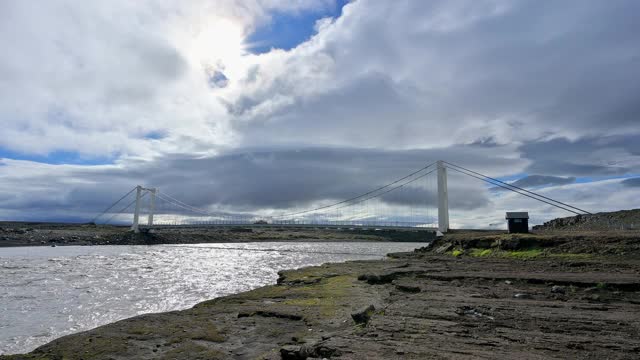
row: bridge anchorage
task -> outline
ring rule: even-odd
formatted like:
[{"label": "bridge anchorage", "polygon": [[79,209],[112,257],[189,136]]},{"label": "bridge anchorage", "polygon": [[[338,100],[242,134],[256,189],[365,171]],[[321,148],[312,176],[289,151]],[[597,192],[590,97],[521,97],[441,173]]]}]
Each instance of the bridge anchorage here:
[{"label": "bridge anchorage", "polygon": [[[214,212],[207,209],[193,206],[155,188],[136,186],[105,210],[93,219],[94,223],[105,214],[111,216],[101,224],[106,224],[115,219],[124,223],[130,207],[134,205],[131,230],[138,233],[142,228],[183,226],[254,227],[299,227],[355,229],[404,229],[434,231],[445,234],[450,228],[448,186],[448,169],[492,185],[492,188],[501,188],[575,214],[590,214],[587,211],[457,165],[445,161],[439,160],[391,182],[351,198],[311,208],[284,213],[273,211],[254,213],[222,211]],[[119,211],[111,211],[115,206],[135,192],[135,198]],[[148,217],[146,224],[140,223],[140,216],[145,213]]]}]

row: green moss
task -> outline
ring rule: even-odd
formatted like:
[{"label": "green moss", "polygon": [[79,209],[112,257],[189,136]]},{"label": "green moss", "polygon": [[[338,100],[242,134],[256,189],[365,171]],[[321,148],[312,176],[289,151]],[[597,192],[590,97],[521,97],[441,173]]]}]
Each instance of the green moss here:
[{"label": "green moss", "polygon": [[557,258],[570,260],[572,259],[581,260],[590,259],[594,257],[594,255],[592,254],[580,253],[555,253],[545,255],[551,258]]},{"label": "green moss", "polygon": [[210,360],[219,359],[223,359],[227,358],[224,354],[217,350],[209,348],[203,345],[190,341],[181,343],[176,347],[170,350],[162,355],[161,359],[195,359],[205,359]]},{"label": "green moss", "polygon": [[292,299],[284,301],[283,304],[297,306],[319,306],[323,304],[322,300],[318,298],[309,298],[307,299]]},{"label": "green moss", "polygon": [[189,339],[216,342],[221,342],[225,341],[225,337],[219,333],[217,329],[211,322],[205,321],[193,321],[187,318],[181,318],[176,320],[163,323],[161,327],[139,321],[123,329],[126,334],[133,335],[139,340],[147,340],[157,338],[169,338],[169,343],[178,343]]},{"label": "green moss", "polygon": [[126,329],[126,333],[133,335],[146,335],[151,334],[158,329],[148,326],[144,325],[141,325],[137,326],[133,326]]},{"label": "green moss", "polygon": [[455,254],[452,252],[452,256],[458,256],[464,254],[476,257],[495,257],[519,259],[526,259],[535,258],[541,256],[552,258],[567,259],[567,260],[576,259],[576,260],[583,259],[589,259],[593,257],[593,254],[573,253],[554,253],[550,254],[545,252],[541,249],[537,248],[522,250],[515,250],[511,251],[507,250],[493,249],[474,248],[466,251]]},{"label": "green moss", "polygon": [[315,313],[321,317],[334,317],[340,309],[341,305],[346,305],[344,298],[348,297],[351,287],[355,280],[355,277],[351,275],[343,275],[326,278],[322,278],[320,282],[313,284],[293,287],[289,290],[292,297],[283,302],[283,304],[293,306],[300,306],[308,309],[315,309]]},{"label": "green moss", "polygon": [[536,249],[538,248],[523,250],[519,250],[509,251],[505,250],[493,249],[474,248],[466,250],[459,249],[455,249],[448,253],[452,256],[457,257],[464,255],[468,255],[474,257],[496,257],[516,259],[528,259],[537,257],[543,254],[542,249]]},{"label": "green moss", "polygon": [[603,282],[600,282],[596,284],[596,288],[601,289],[605,289],[607,286],[607,284]]},{"label": "green moss", "polygon": [[219,333],[215,327],[211,326],[211,327],[197,329],[188,335],[190,338],[196,340],[201,340],[213,342],[221,342],[225,341],[225,337]]},{"label": "green moss", "polygon": [[501,251],[496,253],[499,257],[517,259],[529,259],[537,257],[543,254],[541,249],[527,249],[529,250],[506,251]]},{"label": "green moss", "polygon": [[480,249],[476,248],[470,250],[469,255],[476,257],[485,257],[489,256],[493,254],[493,250],[489,249]]}]

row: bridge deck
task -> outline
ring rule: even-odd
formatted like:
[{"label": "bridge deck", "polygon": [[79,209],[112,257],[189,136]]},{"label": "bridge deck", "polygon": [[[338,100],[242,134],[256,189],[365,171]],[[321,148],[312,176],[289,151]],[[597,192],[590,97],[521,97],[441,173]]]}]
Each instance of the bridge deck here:
[{"label": "bridge deck", "polygon": [[168,224],[140,225],[139,229],[168,228],[201,228],[205,227],[218,228],[235,228],[239,227],[248,228],[273,228],[304,229],[325,229],[348,230],[393,230],[416,231],[426,231],[435,232],[438,228],[433,227],[402,226],[386,225],[382,226],[370,225],[350,225],[328,224],[259,224],[237,223],[227,223],[229,224],[213,223],[208,224],[204,223],[202,224],[194,224],[180,225]]}]

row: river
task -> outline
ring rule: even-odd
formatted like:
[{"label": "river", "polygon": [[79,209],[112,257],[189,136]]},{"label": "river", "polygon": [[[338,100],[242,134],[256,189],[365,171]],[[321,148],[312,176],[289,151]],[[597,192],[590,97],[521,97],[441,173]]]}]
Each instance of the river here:
[{"label": "river", "polygon": [[60,336],[81,331],[140,314],[185,309],[205,300],[240,292],[275,283],[278,271],[331,262],[341,262],[349,260],[379,259],[389,252],[409,251],[426,244],[421,243],[360,242],[262,242],[253,243],[135,246],[80,246],[0,248],[0,355],[27,352]]}]

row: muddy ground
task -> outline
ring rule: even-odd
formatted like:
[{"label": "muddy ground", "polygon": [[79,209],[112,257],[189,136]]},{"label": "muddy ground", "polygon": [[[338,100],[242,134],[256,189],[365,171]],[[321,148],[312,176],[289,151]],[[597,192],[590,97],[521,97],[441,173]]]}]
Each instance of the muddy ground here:
[{"label": "muddy ground", "polygon": [[344,229],[273,228],[223,227],[176,227],[159,228],[137,234],[132,233],[127,226],[108,226],[85,224],[0,222],[0,247],[21,246],[104,245],[137,245],[215,243],[266,241],[419,241],[431,241],[434,237],[432,233],[421,231],[370,230]]},{"label": "muddy ground", "polygon": [[459,359],[469,358],[504,359],[640,359],[640,253],[637,249],[638,234],[624,234],[608,239],[599,248],[596,233],[587,237],[486,234],[466,234],[457,233],[437,241],[433,246],[410,253],[394,254],[384,261],[357,261],[282,272],[278,284],[239,294],[203,302],[188,310],[140,316],[58,339],[26,355],[5,356],[0,359],[404,359]]}]

